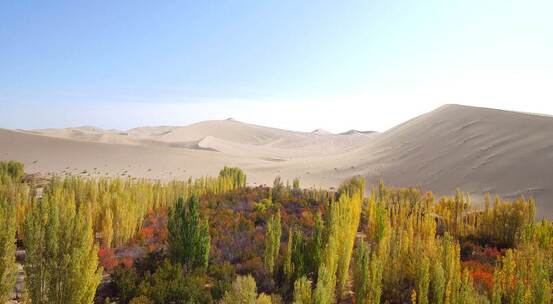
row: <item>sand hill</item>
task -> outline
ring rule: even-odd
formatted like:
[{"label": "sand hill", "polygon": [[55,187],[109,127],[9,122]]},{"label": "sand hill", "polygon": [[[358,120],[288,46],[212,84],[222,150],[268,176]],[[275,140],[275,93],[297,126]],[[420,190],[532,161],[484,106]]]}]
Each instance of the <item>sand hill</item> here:
[{"label": "sand hill", "polygon": [[166,180],[216,174],[223,165],[239,166],[245,170],[252,184],[270,183],[277,174],[285,179],[300,178],[305,186],[334,187],[345,178],[355,175],[364,175],[371,184],[382,178],[390,185],[416,185],[439,194],[449,194],[458,187],[471,193],[475,202],[479,201],[485,191],[511,198],[521,195],[533,195],[537,198],[539,216],[553,217],[553,174],[553,118],[548,116],[454,105],[446,105],[381,133],[352,130],[341,134],[332,134],[321,129],[310,132],[296,132],[243,123],[235,120],[207,121],[185,126],[140,127],[126,131],[106,130],[91,127],[33,130],[0,130],[0,159],[24,161],[28,171],[46,174],[78,174],[86,176],[124,176],[152,178]]}]

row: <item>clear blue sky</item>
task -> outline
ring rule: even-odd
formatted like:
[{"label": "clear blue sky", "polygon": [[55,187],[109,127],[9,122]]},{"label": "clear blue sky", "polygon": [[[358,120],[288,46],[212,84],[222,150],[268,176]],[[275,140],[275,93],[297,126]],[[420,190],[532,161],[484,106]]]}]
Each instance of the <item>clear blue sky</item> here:
[{"label": "clear blue sky", "polygon": [[351,128],[383,130],[403,120],[445,103],[459,103],[553,114],[553,1],[364,1],[0,1],[0,128],[30,128],[93,125],[109,128],[129,128],[137,125],[184,124],[206,119],[221,119],[231,116],[245,121],[307,131],[321,126],[335,132]]}]

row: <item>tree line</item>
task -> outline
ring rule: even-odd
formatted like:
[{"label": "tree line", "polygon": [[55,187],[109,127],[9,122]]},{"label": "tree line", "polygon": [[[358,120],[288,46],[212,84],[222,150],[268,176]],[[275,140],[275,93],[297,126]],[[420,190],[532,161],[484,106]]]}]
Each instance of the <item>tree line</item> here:
[{"label": "tree line", "polygon": [[[27,297],[34,303],[90,303],[97,299],[103,273],[111,275],[115,291],[110,301],[121,303],[283,303],[306,304],[356,303],[551,303],[553,272],[553,225],[549,220],[535,221],[535,200],[521,198],[511,201],[486,196],[482,209],[473,205],[467,195],[458,190],[453,196],[436,199],[432,193],[415,188],[390,188],[381,183],[367,192],[364,179],[358,177],[347,180],[335,191],[319,189],[300,189],[299,180],[284,184],[278,177],[271,187],[246,187],[246,175],[238,168],[223,168],[218,177],[163,183],[145,180],[111,179],[53,178],[40,185],[25,180],[22,166],[16,163],[0,164],[0,300],[6,300],[15,281],[15,238],[20,239],[26,252],[24,267],[26,274]],[[151,214],[160,216],[167,233],[151,251],[135,259],[133,265],[120,265],[111,270],[102,269],[98,256],[99,248],[126,249],[145,225],[144,219]],[[234,249],[225,248],[234,242]]]}]

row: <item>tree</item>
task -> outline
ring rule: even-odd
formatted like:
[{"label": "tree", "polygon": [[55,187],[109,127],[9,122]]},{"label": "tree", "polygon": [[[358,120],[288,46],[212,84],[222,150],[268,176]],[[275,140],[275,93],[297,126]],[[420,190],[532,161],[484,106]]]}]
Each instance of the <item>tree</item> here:
[{"label": "tree", "polygon": [[249,276],[238,276],[234,282],[233,282],[231,290],[226,292],[220,304],[271,304],[271,299],[267,295],[261,294],[258,298],[257,293],[257,288],[256,283],[252,276],[248,275]]},{"label": "tree", "polygon": [[310,275],[313,281],[317,281],[317,272],[319,268],[321,261],[322,256],[323,241],[324,223],[321,216],[320,212],[317,212],[315,218],[315,224],[312,236],[307,245],[305,258],[306,268],[305,272]]},{"label": "tree", "polygon": [[433,303],[442,304],[444,299],[445,277],[443,268],[440,263],[433,263],[432,268],[432,279],[431,283],[432,287]]},{"label": "tree", "polygon": [[282,231],[281,224],[281,220],[280,211],[277,211],[276,215],[271,216],[271,217],[267,223],[265,237],[265,242],[264,263],[266,271],[271,275],[274,273],[275,265],[278,258],[279,251],[280,247],[280,240]]},{"label": "tree", "polygon": [[139,279],[136,273],[133,269],[127,267],[122,264],[115,269],[112,274],[112,278],[116,288],[121,303],[126,303],[130,300],[135,298],[138,294],[138,287]]},{"label": "tree", "polygon": [[245,187],[246,183],[246,176],[242,170],[238,168],[228,167],[225,166],[220,172],[219,175],[220,178],[227,178],[231,180],[234,188],[236,188]]},{"label": "tree", "polygon": [[285,278],[288,282],[292,282],[292,278],[294,270],[294,265],[292,260],[292,256],[294,231],[292,228],[289,228],[288,236],[288,240],[284,257],[283,266],[283,270]]},{"label": "tree", "polygon": [[111,246],[112,241],[114,233],[113,228],[113,216],[111,210],[111,208],[106,208],[105,211],[104,216],[102,220],[102,235],[103,247],[108,248],[112,247]]},{"label": "tree", "polygon": [[134,298],[128,303],[131,304],[153,304],[153,303],[148,297],[144,296],[141,296]]},{"label": "tree", "polygon": [[287,281],[290,285],[294,282],[297,277],[302,277],[305,273],[305,253],[306,255],[305,248],[305,242],[302,234],[300,230],[291,228],[290,227],[288,235],[288,241],[286,250],[284,258],[283,272]]},{"label": "tree", "polygon": [[341,195],[337,205],[338,209],[334,217],[336,218],[338,227],[336,231],[339,235],[338,239],[340,240],[338,264],[337,273],[337,294],[340,299],[344,295],[349,273],[350,263],[360,221],[361,212],[365,185],[365,180],[362,178],[353,178],[343,184],[340,188]]},{"label": "tree", "polygon": [[356,302],[362,304],[379,304],[382,291],[382,282],[383,264],[375,251],[371,253],[367,243],[362,241],[356,248],[354,255],[353,274],[353,284]]},{"label": "tree", "polygon": [[22,178],[24,175],[24,166],[22,163],[13,161],[9,161],[7,162],[0,162],[0,176],[11,179],[16,182],[20,182]]},{"label": "tree", "polygon": [[295,281],[294,286],[293,300],[293,304],[311,304],[312,302],[312,298],[311,281],[307,279],[307,277],[306,276],[302,276]]},{"label": "tree", "polygon": [[285,189],[281,179],[279,175],[274,179],[273,184],[273,186],[271,190],[271,199],[273,203],[280,203],[280,202],[284,196],[284,191]]},{"label": "tree", "polygon": [[428,304],[428,296],[430,280],[430,263],[429,259],[424,255],[420,260],[420,267],[419,265],[416,281],[417,281],[416,288],[417,295],[418,299],[417,303],[422,304]]},{"label": "tree", "polygon": [[272,300],[270,296],[266,294],[260,294],[256,300],[255,304],[272,304]]},{"label": "tree", "polygon": [[328,211],[327,231],[328,238],[323,251],[317,279],[317,285],[314,295],[314,302],[317,304],[327,304],[335,302],[335,296],[341,297],[345,293],[345,288],[349,273],[349,267],[352,255],[353,247],[359,226],[363,196],[364,186],[364,180],[360,179],[352,179],[341,186],[339,192],[339,200],[331,203]]},{"label": "tree", "polygon": [[168,218],[168,239],[170,256],[173,262],[185,264],[188,269],[200,269],[204,271],[207,269],[210,249],[210,243],[209,224],[207,219],[201,219],[199,212],[199,202],[197,196],[191,195],[187,202],[187,208],[183,207],[184,200],[181,196],[177,201],[175,207],[170,210]]},{"label": "tree", "polygon": [[98,249],[94,242],[91,220],[88,209],[77,208],[74,197],[62,192],[56,192],[46,195],[31,208],[24,225],[24,240],[26,251],[25,267],[27,287],[33,303],[91,303],[100,280],[102,271],[98,266]]},{"label": "tree", "polygon": [[306,264],[305,260],[306,248],[304,239],[301,230],[295,229],[291,236],[292,240],[291,253],[291,259],[292,269],[291,278],[290,282],[293,282],[298,277],[305,275],[305,264]]},{"label": "tree", "polygon": [[300,181],[299,178],[294,178],[293,180],[292,189],[292,193],[295,195],[299,195],[301,191],[300,185]]},{"label": "tree", "polygon": [[182,265],[178,263],[174,264],[166,260],[155,270],[153,274],[146,273],[143,280],[139,283],[138,291],[139,295],[147,297],[157,304],[171,303],[180,304],[194,303],[203,304],[211,303],[212,299],[210,294],[206,289],[207,280],[205,276],[201,274],[198,275],[189,273],[185,275]]},{"label": "tree", "polygon": [[0,302],[4,303],[7,299],[15,283],[16,268],[15,265],[15,252],[16,248],[15,244],[16,224],[16,211],[15,204],[2,199],[0,194]]},{"label": "tree", "polygon": [[363,304],[369,303],[369,291],[368,291],[370,276],[369,255],[369,251],[368,246],[365,242],[361,242],[356,248],[354,253],[353,274],[353,288],[355,295],[356,303]]}]

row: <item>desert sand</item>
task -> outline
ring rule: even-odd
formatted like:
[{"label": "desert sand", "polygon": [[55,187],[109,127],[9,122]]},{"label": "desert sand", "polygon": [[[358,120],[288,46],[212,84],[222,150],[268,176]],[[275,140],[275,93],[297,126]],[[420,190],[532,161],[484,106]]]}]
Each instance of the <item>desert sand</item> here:
[{"label": "desert sand", "polygon": [[358,175],[366,177],[369,187],[382,179],[390,186],[417,186],[440,195],[450,195],[458,188],[469,193],[476,204],[481,202],[484,193],[496,194],[511,199],[521,195],[536,197],[539,217],[553,218],[553,145],[553,117],[541,115],[455,105],[445,105],[431,112],[421,115],[382,133],[351,130],[340,134],[333,134],[321,129],[310,132],[297,132],[243,123],[232,119],[202,122],[186,126],[142,127],[124,131],[84,127],[60,129],[22,130],[0,129],[0,160],[22,160],[28,172],[50,175],[110,176],[169,180],[217,174],[223,166],[238,166],[246,172],[250,185],[270,184],[276,175],[288,180],[299,177],[304,187],[336,187],[343,179]]}]

